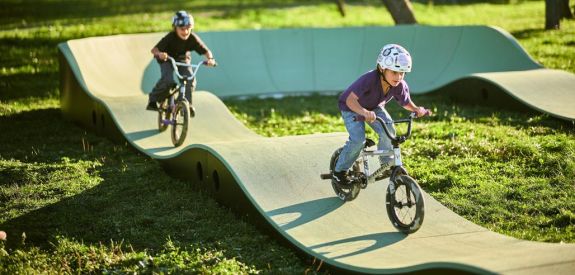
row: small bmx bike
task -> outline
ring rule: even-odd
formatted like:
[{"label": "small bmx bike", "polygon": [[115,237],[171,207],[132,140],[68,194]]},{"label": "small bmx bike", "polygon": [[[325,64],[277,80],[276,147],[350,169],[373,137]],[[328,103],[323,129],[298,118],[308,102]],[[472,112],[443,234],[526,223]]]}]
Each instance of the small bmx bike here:
[{"label": "small bmx bike", "polygon": [[[404,123],[408,123],[406,134],[397,136],[391,134],[385,122],[381,118],[377,117],[377,121],[382,125],[385,133],[390,139],[394,149],[387,151],[369,149],[377,143],[367,137],[364,147],[359,156],[352,166],[349,173],[350,183],[345,185],[340,184],[331,178],[343,147],[338,149],[333,154],[330,161],[330,173],[326,174],[321,174],[321,179],[331,179],[333,189],[339,198],[344,201],[352,201],[358,196],[361,189],[365,189],[368,185],[389,177],[389,183],[386,193],[386,205],[388,217],[396,229],[406,234],[414,233],[420,228],[424,220],[425,208],[425,204],[421,189],[416,181],[409,176],[402,163],[400,148],[400,144],[406,141],[411,135],[411,128],[412,122],[416,115],[414,112],[406,119],[395,120],[392,124]],[[369,160],[374,157],[386,157],[394,159],[392,163],[384,163],[372,173],[369,166]],[[366,120],[361,116],[357,116],[356,120]]]},{"label": "small bmx bike", "polygon": [[[171,137],[173,145],[177,147],[183,144],[185,140],[189,126],[189,121],[191,116],[195,116],[193,109],[185,96],[185,91],[188,81],[192,81],[196,75],[201,65],[206,65],[206,61],[202,61],[196,64],[191,64],[175,61],[173,57],[168,57],[168,59],[172,64],[175,73],[180,80],[169,92],[169,95],[161,101],[158,110],[158,128],[160,132],[165,131],[169,125],[172,125]],[[191,67],[192,69],[190,75],[184,76],[179,73],[178,67]]]}]

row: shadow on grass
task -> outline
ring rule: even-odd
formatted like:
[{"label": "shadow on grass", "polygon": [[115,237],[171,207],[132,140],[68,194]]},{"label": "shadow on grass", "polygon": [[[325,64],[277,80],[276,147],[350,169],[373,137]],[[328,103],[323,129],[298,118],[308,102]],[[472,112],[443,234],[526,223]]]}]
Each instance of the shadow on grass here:
[{"label": "shadow on grass", "polygon": [[[102,138],[86,134],[83,130],[63,120],[59,109],[46,109],[0,117],[0,127],[5,130],[0,140],[5,146],[0,150],[0,154],[5,161],[19,161],[25,163],[31,163],[39,167],[49,164],[61,162],[65,157],[70,162],[90,161],[101,164],[89,173],[92,181],[102,181],[94,187],[69,197],[62,194],[62,199],[57,202],[23,214],[0,225],[10,236],[8,245],[12,246],[20,243],[20,236],[25,231],[27,242],[42,246],[47,245],[58,234],[80,239],[88,243],[106,242],[112,239],[117,240],[123,239],[135,246],[155,248],[163,244],[169,236],[187,243],[193,241],[198,220],[202,220],[209,217],[198,218],[198,213],[205,213],[206,209],[198,209],[200,200],[206,203],[200,195],[182,182],[167,177],[158,164],[134,152],[130,148],[116,145]],[[29,202],[23,201],[23,208],[35,208],[36,204],[43,205],[42,201]],[[10,185],[10,178],[4,178],[3,185]],[[41,191],[41,186],[27,186]],[[63,182],[62,184],[74,184],[74,182]],[[68,190],[63,185],[61,190]],[[0,198],[6,200],[11,198]]]},{"label": "shadow on grass", "polygon": [[[111,241],[132,247],[137,251],[161,252],[169,241],[182,250],[197,248],[221,251],[226,259],[241,258],[242,263],[262,269],[283,268],[303,271],[304,265],[291,250],[281,246],[268,236],[257,231],[255,227],[239,219],[209,196],[202,193],[193,183],[185,182],[167,176],[158,163],[124,145],[115,144],[106,139],[92,135],[62,119],[59,109],[45,109],[0,116],[0,127],[4,132],[0,140],[5,146],[0,147],[0,186],[10,188],[19,185],[14,196],[0,194],[0,209],[10,213],[0,219],[0,229],[8,233],[7,249],[38,247],[51,251],[59,236],[88,245],[109,245]],[[54,183],[46,184],[55,173],[61,182],[56,187]],[[67,168],[58,171],[54,164],[65,163]],[[97,163],[86,168],[83,162]]]},{"label": "shadow on grass", "polygon": [[[17,198],[18,202],[11,205],[9,218],[3,216],[0,228],[8,233],[8,248],[16,248],[22,245],[22,232],[26,234],[26,247],[32,245],[49,249],[59,235],[89,244],[109,244],[110,240],[122,241],[138,250],[152,250],[161,249],[169,239],[183,248],[192,245],[205,248],[216,247],[231,258],[239,256],[233,247],[241,247],[244,260],[251,264],[263,266],[269,259],[257,259],[259,249],[277,249],[277,244],[267,236],[257,232],[254,227],[235,217],[230,211],[219,206],[217,202],[190,184],[167,176],[158,163],[124,145],[117,145],[106,139],[88,134],[83,130],[62,119],[59,109],[45,109],[0,117],[0,127],[4,132],[0,139],[3,145],[0,149],[0,166],[10,163],[25,163],[34,169],[30,175],[43,178],[33,182],[19,181],[19,174],[12,177],[2,177],[2,188],[18,184],[21,191],[33,189],[32,194],[12,197],[0,196],[0,203],[3,207]],[[71,163],[72,169],[54,172],[65,173],[69,170],[71,175],[59,175],[58,179],[64,179],[59,186],[44,184],[51,177],[34,172],[51,170],[43,168],[55,163]],[[75,165],[84,161],[99,164],[90,166],[89,171],[74,171],[85,166]],[[70,189],[69,185],[79,185],[75,180],[89,185]],[[46,198],[47,194],[56,194],[55,197]],[[42,188],[53,188],[48,193]],[[0,167],[0,173],[4,175],[4,168]]]},{"label": "shadow on grass", "polygon": [[9,247],[15,247],[21,243],[21,235],[25,231],[27,244],[45,247],[58,235],[74,238],[88,244],[107,243],[111,240],[122,240],[138,249],[159,249],[170,238],[178,243],[187,244],[201,241],[213,242],[223,237],[217,230],[210,235],[200,237],[198,232],[207,230],[203,222],[207,221],[210,217],[198,202],[204,200],[188,186],[181,182],[156,175],[163,172],[159,169],[145,169],[138,174],[128,173],[104,172],[108,170],[116,170],[116,167],[102,166],[97,169],[101,174],[103,181],[93,188],[30,212],[5,222],[0,227],[11,235],[8,243]]},{"label": "shadow on grass", "polygon": [[47,97],[56,96],[59,84],[57,50],[57,44],[66,38],[55,39],[41,38],[0,38],[0,52],[9,53],[0,56],[0,62],[3,68],[0,74],[0,100],[3,101],[27,98],[32,97]]},{"label": "shadow on grass", "polygon": [[510,33],[516,38],[519,39],[525,39],[535,37],[537,37],[546,32],[549,32],[543,28],[526,28],[528,29],[523,29],[519,31],[514,31]]}]

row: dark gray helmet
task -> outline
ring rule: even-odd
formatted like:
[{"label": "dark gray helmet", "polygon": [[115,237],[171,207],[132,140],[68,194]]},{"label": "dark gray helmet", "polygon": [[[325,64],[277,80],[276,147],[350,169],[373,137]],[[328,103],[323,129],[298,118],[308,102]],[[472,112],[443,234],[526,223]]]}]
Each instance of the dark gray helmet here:
[{"label": "dark gray helmet", "polygon": [[182,10],[177,12],[176,13],[173,17],[172,21],[172,25],[176,27],[191,26],[193,29],[194,25],[194,20],[191,14],[188,14],[186,11]]}]

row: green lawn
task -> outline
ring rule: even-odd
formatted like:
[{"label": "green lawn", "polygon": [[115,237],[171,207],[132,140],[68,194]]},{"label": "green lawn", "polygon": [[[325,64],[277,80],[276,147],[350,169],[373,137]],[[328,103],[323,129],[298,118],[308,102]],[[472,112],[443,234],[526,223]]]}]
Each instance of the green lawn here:
[{"label": "green lawn", "polygon": [[[0,98],[0,214],[0,230],[8,231],[8,242],[0,242],[0,273],[173,272],[206,273],[303,273],[315,270],[318,264],[295,253],[217,203],[192,184],[168,177],[156,162],[128,147],[97,136],[62,119],[59,110],[59,78],[56,44],[70,39],[111,34],[168,31],[172,11],[183,8],[194,12],[198,31],[273,28],[392,25],[392,20],[379,1],[348,1],[348,17],[342,18],[331,1],[230,1],[139,1],[137,6],[128,1],[65,0],[37,1],[7,0],[0,3]],[[455,212],[476,223],[498,232],[522,239],[552,242],[575,242],[575,125],[542,115],[510,112],[486,107],[457,106],[440,96],[417,96],[414,101],[435,110],[436,116],[421,121],[416,125],[414,137],[405,146],[406,165],[425,190]],[[415,14],[421,24],[438,25],[488,24],[498,26],[510,32],[535,59],[546,67],[575,72],[575,21],[562,21],[562,30],[544,31],[544,1],[518,1],[512,5],[479,4],[437,6],[414,3]],[[295,135],[345,130],[337,113],[334,96],[317,96],[305,98],[225,100],[233,113],[250,128],[265,136]],[[405,115],[392,103],[391,112],[396,118]]]}]

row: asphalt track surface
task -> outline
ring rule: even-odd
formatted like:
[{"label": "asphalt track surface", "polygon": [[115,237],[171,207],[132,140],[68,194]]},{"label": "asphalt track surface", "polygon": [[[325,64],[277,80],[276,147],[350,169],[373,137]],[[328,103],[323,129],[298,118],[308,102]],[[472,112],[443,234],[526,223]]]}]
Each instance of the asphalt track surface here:
[{"label": "asphalt track surface", "polygon": [[[338,271],[369,273],[415,272],[419,271],[524,274],[572,274],[575,270],[575,245],[542,243],[519,240],[495,233],[462,218],[425,194],[426,212],[424,225],[417,233],[407,236],[396,231],[390,223],[385,210],[385,180],[367,187],[356,200],[344,204],[337,198],[328,182],[320,180],[319,174],[327,171],[330,156],[348,137],[343,133],[267,138],[257,135],[234,118],[218,97],[267,94],[342,91],[357,76],[371,68],[380,47],[390,41],[404,45],[411,51],[416,62],[409,80],[413,93],[456,90],[470,97],[476,96],[485,101],[501,97],[562,119],[573,120],[573,91],[575,76],[565,72],[544,69],[533,61],[510,36],[499,30],[486,27],[410,27],[384,28],[307,29],[202,33],[202,37],[215,53],[220,64],[217,68],[203,69],[199,75],[199,89],[212,91],[195,93],[193,102],[198,114],[192,119],[186,142],[176,149],[172,145],[168,131],[159,134],[156,123],[157,114],[144,110],[148,94],[159,75],[157,66],[148,52],[164,33],[97,37],[70,41],[60,44],[61,103],[64,116],[97,133],[119,140],[126,140],[137,149],[160,162],[171,175],[187,179],[205,188],[220,202],[252,217],[264,227],[302,252],[319,259]],[[534,88],[538,81],[554,89],[541,91],[541,86]],[[549,100],[548,93],[555,93],[561,100]]]}]

